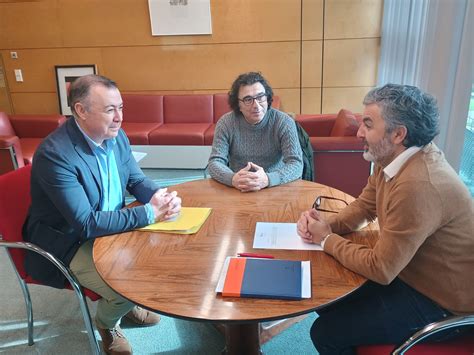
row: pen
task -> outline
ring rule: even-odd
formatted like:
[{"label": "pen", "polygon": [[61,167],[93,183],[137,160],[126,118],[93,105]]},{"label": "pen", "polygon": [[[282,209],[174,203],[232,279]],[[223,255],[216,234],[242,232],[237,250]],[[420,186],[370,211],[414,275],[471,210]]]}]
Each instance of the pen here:
[{"label": "pen", "polygon": [[238,253],[237,255],[240,257],[246,257],[261,258],[272,259],[275,257],[272,255],[265,254],[247,253]]}]

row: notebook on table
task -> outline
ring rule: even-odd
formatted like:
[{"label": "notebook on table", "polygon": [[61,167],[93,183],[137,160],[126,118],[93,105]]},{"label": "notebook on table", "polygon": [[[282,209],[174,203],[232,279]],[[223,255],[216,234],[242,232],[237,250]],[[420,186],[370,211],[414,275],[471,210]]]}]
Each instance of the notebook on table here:
[{"label": "notebook on table", "polygon": [[242,297],[288,299],[297,300],[305,298],[311,298],[311,274],[310,261],[302,261],[271,259],[232,257],[227,257],[224,264],[216,290],[216,292],[221,293],[223,297]]}]

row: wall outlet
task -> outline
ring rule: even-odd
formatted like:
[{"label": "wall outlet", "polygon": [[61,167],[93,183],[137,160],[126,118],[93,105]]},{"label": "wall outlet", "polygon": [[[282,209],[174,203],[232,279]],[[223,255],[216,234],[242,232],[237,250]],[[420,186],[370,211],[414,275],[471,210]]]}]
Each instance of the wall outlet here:
[{"label": "wall outlet", "polygon": [[11,53],[10,51],[10,55],[12,59],[18,59],[18,57],[17,52],[12,51]]},{"label": "wall outlet", "polygon": [[23,82],[22,71],[21,69],[14,69],[15,77],[16,81],[19,82]]}]

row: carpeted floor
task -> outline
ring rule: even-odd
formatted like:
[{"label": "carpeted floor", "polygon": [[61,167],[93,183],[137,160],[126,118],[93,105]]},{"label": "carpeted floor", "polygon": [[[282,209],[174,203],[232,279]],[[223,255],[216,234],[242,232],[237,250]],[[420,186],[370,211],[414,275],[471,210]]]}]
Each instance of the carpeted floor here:
[{"label": "carpeted floor", "polygon": [[[89,354],[90,350],[87,336],[77,300],[71,291],[65,290],[58,290],[48,287],[33,285],[29,286],[32,299],[35,323],[34,329],[35,335],[35,344],[31,347],[27,345],[26,313],[22,293],[4,250],[0,248],[0,283],[1,287],[0,296],[1,307],[0,318],[0,353],[13,354]],[[135,354],[220,354],[224,344],[224,338],[211,324],[187,321],[163,316],[161,321],[158,325],[148,328],[131,328],[127,324],[123,325],[124,332],[131,343]],[[290,327],[263,345],[264,354],[317,354],[309,337],[309,329],[316,316],[312,314],[302,321]],[[95,315],[95,303],[89,302],[91,313]]]},{"label": "carpeted floor", "polygon": [[[4,250],[0,247],[0,353],[15,354],[90,354],[89,343],[77,300],[71,291],[54,289],[35,285],[30,286],[35,322],[35,344],[29,348],[27,344],[26,312],[22,294],[15,275]],[[132,328],[125,324],[123,328],[136,354],[220,354],[224,346],[224,338],[211,324],[187,321],[162,316],[162,321],[152,328]],[[264,354],[317,354],[309,338],[309,329],[316,316],[312,314],[300,322],[295,324],[267,342],[262,346]],[[190,170],[186,171],[160,171],[144,169],[145,173],[159,182],[161,186],[167,186],[204,177],[203,171]],[[89,302],[91,313],[95,315],[95,303]]]}]

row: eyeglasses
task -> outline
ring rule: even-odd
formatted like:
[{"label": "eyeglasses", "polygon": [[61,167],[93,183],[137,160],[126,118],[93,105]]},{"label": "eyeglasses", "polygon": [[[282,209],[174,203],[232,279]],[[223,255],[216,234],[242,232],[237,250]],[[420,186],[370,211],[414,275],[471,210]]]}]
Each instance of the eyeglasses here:
[{"label": "eyeglasses", "polygon": [[239,99],[239,101],[243,102],[244,105],[248,106],[252,105],[256,100],[259,103],[263,103],[267,101],[267,95],[265,94],[260,94],[258,95],[253,97],[251,96],[247,96],[242,99]]},{"label": "eyeglasses", "polygon": [[[324,199],[328,200],[332,200],[342,202],[346,205],[340,206],[339,206],[340,208],[339,210],[343,209],[344,207],[348,205],[348,204],[345,200],[333,197],[327,196],[317,196],[312,206],[312,208],[317,209],[315,210],[326,212],[337,213],[340,211],[328,210],[330,209],[321,208],[322,202]],[[340,202],[338,205],[341,205]]]}]

